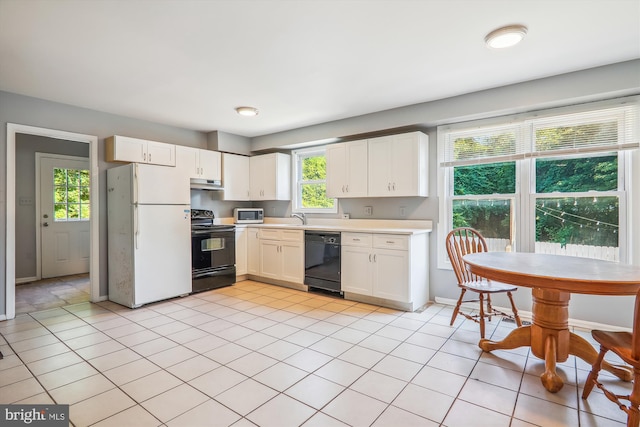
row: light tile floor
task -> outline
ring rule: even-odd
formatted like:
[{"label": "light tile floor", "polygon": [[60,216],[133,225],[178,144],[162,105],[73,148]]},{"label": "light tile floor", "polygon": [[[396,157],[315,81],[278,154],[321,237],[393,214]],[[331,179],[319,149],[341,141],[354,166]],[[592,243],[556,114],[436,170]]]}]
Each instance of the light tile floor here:
[{"label": "light tile floor", "polygon": [[15,292],[15,304],[16,314],[20,314],[33,312],[90,301],[90,289],[89,274],[78,274],[47,279],[16,285]]},{"label": "light tile floor", "polygon": [[[0,323],[0,349],[6,357],[0,361],[0,403],[69,403],[71,424],[75,426],[275,426],[329,427],[334,426],[483,426],[500,427],[551,426],[624,426],[625,415],[597,389],[586,402],[579,397],[590,366],[572,356],[558,367],[566,386],[556,394],[547,393],[538,379],[545,365],[525,348],[484,354],[477,346],[479,334],[477,325],[460,317],[450,328],[451,307],[432,304],[422,312],[409,313],[248,281],[230,287],[158,303],[132,310],[110,302],[92,304],[87,302],[23,315]],[[515,327],[512,323],[496,320],[488,325],[488,337],[502,338]],[[605,381],[628,393],[630,385],[604,375]],[[577,331],[590,341],[590,333]]]}]

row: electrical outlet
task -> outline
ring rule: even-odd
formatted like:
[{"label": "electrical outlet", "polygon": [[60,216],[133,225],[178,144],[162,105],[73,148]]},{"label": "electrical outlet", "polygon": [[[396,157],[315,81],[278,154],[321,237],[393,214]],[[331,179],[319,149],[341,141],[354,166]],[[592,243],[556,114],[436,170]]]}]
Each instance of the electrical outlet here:
[{"label": "electrical outlet", "polygon": [[400,215],[401,217],[405,217],[406,215],[406,207],[402,206],[400,208]]},{"label": "electrical outlet", "polygon": [[365,206],[364,209],[364,215],[369,216],[373,215],[372,214],[372,206]]}]

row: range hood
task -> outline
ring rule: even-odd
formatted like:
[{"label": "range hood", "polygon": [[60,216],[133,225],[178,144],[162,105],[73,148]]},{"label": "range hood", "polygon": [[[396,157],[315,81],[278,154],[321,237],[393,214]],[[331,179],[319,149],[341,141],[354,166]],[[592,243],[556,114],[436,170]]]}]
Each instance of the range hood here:
[{"label": "range hood", "polygon": [[190,188],[193,189],[207,190],[214,191],[218,191],[223,190],[222,184],[220,180],[211,180],[199,178],[191,178],[190,183]]}]

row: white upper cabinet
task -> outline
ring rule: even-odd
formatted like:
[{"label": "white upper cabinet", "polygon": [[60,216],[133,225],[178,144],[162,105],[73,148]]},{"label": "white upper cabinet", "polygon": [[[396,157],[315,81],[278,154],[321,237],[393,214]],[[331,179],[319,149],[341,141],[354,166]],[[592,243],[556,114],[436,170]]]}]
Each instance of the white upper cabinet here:
[{"label": "white upper cabinet", "polygon": [[190,178],[197,178],[211,180],[221,180],[221,153],[214,151],[206,150],[183,146],[176,146],[176,165],[184,174]]},{"label": "white upper cabinet", "polygon": [[250,158],[246,156],[224,153],[222,155],[223,179],[224,194],[223,196],[224,200],[246,201],[250,200]]},{"label": "white upper cabinet", "polygon": [[200,177],[209,180],[222,180],[221,153],[216,151],[199,149],[199,163],[196,164],[196,169],[199,168],[200,172]]},{"label": "white upper cabinet", "polygon": [[428,136],[420,132],[414,132],[404,134],[375,138],[368,140],[368,168],[369,184],[368,195],[372,197],[428,196]]},{"label": "white upper cabinet", "polygon": [[113,136],[106,139],[106,161],[111,162],[117,161],[122,162],[143,163],[170,166],[176,166],[176,145],[121,136]]},{"label": "white upper cabinet", "polygon": [[365,197],[368,195],[367,186],[368,174],[367,170],[368,166],[367,160],[368,146],[367,140],[363,140],[329,145],[326,149],[327,175],[327,196],[337,198],[360,197]]},{"label": "white upper cabinet", "polygon": [[291,200],[291,156],[287,154],[276,153],[261,155],[250,157],[250,200]]}]

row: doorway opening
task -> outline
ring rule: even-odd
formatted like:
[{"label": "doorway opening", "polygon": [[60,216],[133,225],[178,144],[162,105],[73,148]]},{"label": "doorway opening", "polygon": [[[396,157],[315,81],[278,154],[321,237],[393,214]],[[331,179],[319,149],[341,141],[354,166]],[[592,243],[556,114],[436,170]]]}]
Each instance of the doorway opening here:
[{"label": "doorway opening", "polygon": [[[7,138],[6,231],[6,294],[0,296],[0,304],[5,305],[5,315],[0,314],[0,320],[13,318],[16,314],[16,277],[20,278],[21,287],[36,289],[45,286],[45,282],[41,280],[40,252],[34,248],[33,252],[38,254],[38,267],[35,273],[21,271],[17,275],[16,266],[16,238],[24,237],[23,231],[16,228],[16,210],[26,204],[41,204],[37,197],[22,197],[17,192],[17,173],[16,146],[25,135],[54,139],[61,143],[70,142],[88,144],[88,148],[88,174],[76,175],[70,181],[88,178],[88,185],[83,189],[81,184],[77,189],[78,193],[84,191],[89,194],[78,202],[67,199],[75,197],[74,190],[64,189],[64,203],[59,197],[58,209],[60,213],[64,204],[65,219],[79,220],[83,213],[95,212],[84,221],[88,226],[85,232],[89,237],[83,251],[88,253],[88,273],[70,274],[62,272],[64,276],[49,280],[58,294],[49,292],[58,300],[82,302],[72,296],[72,287],[77,287],[89,295],[88,300],[95,302],[105,299],[100,297],[99,282],[99,247],[98,196],[97,137],[94,136],[14,124],[7,124]],[[35,216],[29,228],[40,240],[40,230],[44,222],[39,208],[30,207]],[[35,311],[24,304],[19,313]],[[54,245],[59,245],[65,241],[64,236],[54,241]],[[62,168],[69,184],[69,176],[65,170],[72,168]],[[46,303],[46,295],[42,294],[41,302]],[[86,295],[77,294],[79,298],[87,299]],[[57,215],[52,211],[50,219]],[[75,243],[67,248],[76,247]],[[35,309],[47,309],[40,306]],[[55,193],[53,203],[56,204]]]}]

